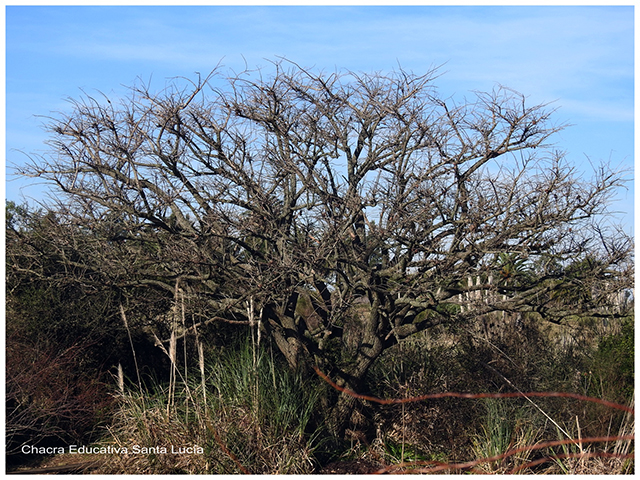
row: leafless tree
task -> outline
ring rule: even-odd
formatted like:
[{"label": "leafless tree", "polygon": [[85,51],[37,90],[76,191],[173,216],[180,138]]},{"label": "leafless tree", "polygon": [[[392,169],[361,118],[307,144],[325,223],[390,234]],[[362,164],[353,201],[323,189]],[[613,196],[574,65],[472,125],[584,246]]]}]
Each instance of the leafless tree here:
[{"label": "leafless tree", "polygon": [[[608,232],[600,221],[612,196],[624,182],[624,173],[601,165],[588,180],[567,162],[563,153],[552,150],[551,137],[564,126],[554,124],[548,105],[528,106],[524,96],[502,86],[461,103],[440,98],[434,84],[436,69],[420,76],[402,70],[388,74],[317,73],[287,61],[277,61],[270,76],[252,70],[226,78],[217,71],[196,81],[178,79],[160,94],[138,85],[122,103],[88,96],[72,103],[72,112],[50,121],[52,153],[35,159],[22,173],[52,181],[60,194],[58,210],[70,221],[94,233],[104,250],[79,260],[90,269],[102,271],[112,286],[137,285],[174,293],[177,285],[192,300],[199,325],[218,319],[246,321],[249,301],[260,314],[260,329],[272,337],[292,367],[318,366],[354,389],[383,350],[407,337],[438,325],[468,322],[493,311],[537,312],[546,320],[560,322],[569,315],[601,315],[608,294],[630,288],[632,240],[618,232]],[[352,397],[344,396],[335,408],[337,426],[346,418]],[[504,265],[505,254],[532,273],[515,277]],[[483,291],[482,300],[469,305],[469,293]],[[597,291],[606,279],[609,292]]]}]

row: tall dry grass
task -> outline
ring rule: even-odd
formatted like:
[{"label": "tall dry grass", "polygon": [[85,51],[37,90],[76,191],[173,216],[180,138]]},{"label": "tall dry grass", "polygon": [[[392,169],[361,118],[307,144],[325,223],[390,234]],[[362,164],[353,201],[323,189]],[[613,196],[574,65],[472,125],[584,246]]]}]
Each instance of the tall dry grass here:
[{"label": "tall dry grass", "polygon": [[[280,364],[252,327],[249,336],[225,348],[208,349],[196,332],[192,339],[198,357],[195,361],[188,357],[186,344],[182,347],[183,359],[179,358],[179,328],[186,329],[183,299],[176,288],[176,305],[173,315],[171,335],[167,347],[158,340],[158,344],[170,361],[169,381],[167,385],[148,379],[145,387],[127,386],[118,393],[119,408],[102,446],[111,446],[113,450],[127,448],[129,454],[115,453],[96,472],[111,474],[157,474],[178,473],[201,474],[257,473],[278,474],[308,474],[316,468],[313,453],[320,443],[322,428],[312,423],[320,392],[316,382],[306,381]],[[134,445],[139,451],[143,447],[165,447],[167,454],[152,449],[134,454]],[[198,453],[171,453],[172,447],[176,451],[189,447]]]}]

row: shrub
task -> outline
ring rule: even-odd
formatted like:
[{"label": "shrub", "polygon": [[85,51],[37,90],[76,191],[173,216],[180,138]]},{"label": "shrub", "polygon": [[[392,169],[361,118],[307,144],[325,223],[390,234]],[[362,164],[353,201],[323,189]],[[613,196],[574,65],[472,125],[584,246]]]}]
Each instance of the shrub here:
[{"label": "shrub", "polygon": [[634,392],[634,328],[633,319],[628,319],[620,326],[620,331],[606,336],[600,340],[597,350],[593,358],[591,372],[596,376],[600,390],[594,393],[610,400],[624,403],[629,401],[632,397]]},{"label": "shrub", "polygon": [[107,422],[112,401],[107,385],[103,382],[100,374],[95,371],[87,370],[82,365],[88,345],[79,340],[75,346],[60,350],[54,345],[22,336],[12,328],[8,328],[6,347],[6,449],[9,463],[18,460],[21,445],[25,442],[35,446],[65,445],[95,439],[98,429]]}]

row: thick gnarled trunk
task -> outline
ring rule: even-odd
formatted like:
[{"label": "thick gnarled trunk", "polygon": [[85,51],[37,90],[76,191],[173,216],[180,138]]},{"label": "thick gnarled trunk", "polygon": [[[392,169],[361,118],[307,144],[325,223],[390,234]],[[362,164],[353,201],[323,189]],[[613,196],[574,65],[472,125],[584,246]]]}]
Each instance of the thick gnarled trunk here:
[{"label": "thick gnarled trunk", "polygon": [[[375,299],[369,313],[365,318],[363,335],[352,366],[345,373],[344,377],[338,384],[345,389],[358,392],[369,369],[383,351],[383,345],[380,333],[380,326],[379,301]],[[330,428],[333,434],[337,436],[342,436],[349,423],[352,414],[358,400],[346,392],[341,392],[336,404],[332,410]]]}]

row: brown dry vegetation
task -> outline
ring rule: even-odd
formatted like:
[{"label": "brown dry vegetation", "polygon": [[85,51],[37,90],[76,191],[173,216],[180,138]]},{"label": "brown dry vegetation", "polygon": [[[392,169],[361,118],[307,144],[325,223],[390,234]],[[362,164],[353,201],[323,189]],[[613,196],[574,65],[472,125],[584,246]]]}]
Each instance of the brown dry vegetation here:
[{"label": "brown dry vegetation", "polygon": [[[179,368],[175,385],[160,383],[141,394],[134,382],[120,391],[113,388],[115,409],[108,427],[95,445],[116,447],[149,446],[202,446],[202,454],[156,454],[68,455],[43,461],[40,467],[92,461],[89,472],[106,474],[233,473],[281,474],[405,472],[446,473],[633,474],[633,441],[615,439],[628,437],[634,433],[633,415],[591,402],[545,397],[489,399],[443,398],[388,405],[362,400],[353,411],[344,439],[333,439],[325,426],[322,398],[328,386],[318,377],[304,379],[291,373],[283,360],[274,355],[273,349],[241,339],[238,344],[208,348],[203,371],[198,364],[187,370]],[[625,384],[612,384],[611,375],[592,378],[589,385],[577,369],[585,367],[588,357],[598,358],[598,349],[607,343],[593,339],[596,330],[600,339],[623,335],[619,324],[582,326],[593,334],[574,329],[573,343],[551,342],[558,329],[541,331],[529,320],[521,331],[503,329],[501,336],[479,335],[471,329],[466,335],[443,332],[440,342],[418,337],[387,351],[371,373],[366,394],[386,399],[406,399],[430,393],[459,392],[569,391],[633,404],[631,399],[624,400]],[[610,437],[607,441],[590,442],[589,437]],[[555,441],[550,447],[535,446]],[[176,367],[182,364],[175,353]],[[508,454],[489,462],[483,460]]]}]

